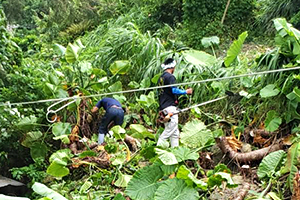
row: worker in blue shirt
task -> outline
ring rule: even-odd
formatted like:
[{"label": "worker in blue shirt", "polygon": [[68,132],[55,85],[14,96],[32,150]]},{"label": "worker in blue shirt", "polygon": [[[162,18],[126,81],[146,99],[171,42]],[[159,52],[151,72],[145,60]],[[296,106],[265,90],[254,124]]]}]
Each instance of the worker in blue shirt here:
[{"label": "worker in blue shirt", "polygon": [[97,143],[101,145],[104,141],[105,136],[108,132],[108,127],[111,122],[114,122],[114,125],[122,125],[124,120],[124,111],[120,103],[120,102],[115,99],[106,97],[97,102],[97,103],[93,108],[91,111],[93,113],[97,112],[102,106],[104,108],[106,112],[101,121],[99,129],[98,141],[99,142]]},{"label": "worker in blue shirt", "polygon": [[[170,120],[164,123],[165,127],[164,131],[160,136],[156,145],[161,146],[168,139],[170,139],[171,147],[179,146],[179,138],[178,119],[178,115],[172,115],[173,112],[174,114],[177,110],[178,101],[177,98],[178,95],[192,94],[193,91],[191,87],[185,90],[180,89],[174,86],[170,87],[164,87],[159,90],[159,110],[164,111],[171,114]],[[173,74],[176,66],[176,61],[171,58],[167,58],[161,66],[163,70],[163,72],[158,81],[158,85],[160,86],[176,84],[176,79]]]}]

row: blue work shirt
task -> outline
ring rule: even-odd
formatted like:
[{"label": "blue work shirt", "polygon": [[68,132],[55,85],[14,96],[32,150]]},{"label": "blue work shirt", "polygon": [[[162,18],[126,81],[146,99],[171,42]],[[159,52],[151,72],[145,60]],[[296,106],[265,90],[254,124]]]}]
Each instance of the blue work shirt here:
[{"label": "blue work shirt", "polygon": [[121,108],[122,107],[120,103],[120,102],[115,99],[111,98],[106,98],[108,97],[104,98],[97,102],[96,107],[100,108],[102,107],[106,110],[112,106],[115,105]]}]

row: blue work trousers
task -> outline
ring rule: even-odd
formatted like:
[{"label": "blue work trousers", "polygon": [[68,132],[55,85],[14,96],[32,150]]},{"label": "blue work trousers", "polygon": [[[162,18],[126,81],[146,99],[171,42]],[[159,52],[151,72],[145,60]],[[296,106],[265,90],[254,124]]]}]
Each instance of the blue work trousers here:
[{"label": "blue work trousers", "polygon": [[104,142],[104,137],[108,132],[108,127],[111,122],[114,122],[114,125],[122,125],[124,120],[124,112],[122,108],[111,107],[107,109],[105,115],[104,115],[100,124],[99,131],[98,143],[101,144]]}]

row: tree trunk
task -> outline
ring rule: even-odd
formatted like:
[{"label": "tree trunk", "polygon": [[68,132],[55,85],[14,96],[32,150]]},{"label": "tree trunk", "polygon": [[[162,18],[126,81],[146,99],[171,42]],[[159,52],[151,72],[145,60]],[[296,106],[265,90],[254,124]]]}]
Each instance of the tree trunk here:
[{"label": "tree trunk", "polygon": [[234,159],[239,162],[245,163],[253,161],[260,160],[268,154],[275,151],[282,149],[282,145],[281,144],[277,144],[264,148],[246,153],[240,153],[233,150],[228,143],[225,136],[220,138],[217,138],[216,141],[223,153],[228,153],[229,157],[232,159]]},{"label": "tree trunk", "polygon": [[230,0],[228,0],[226,7],[224,11],[223,16],[221,22],[222,25],[225,19],[226,14],[228,10],[228,8],[230,4]]}]

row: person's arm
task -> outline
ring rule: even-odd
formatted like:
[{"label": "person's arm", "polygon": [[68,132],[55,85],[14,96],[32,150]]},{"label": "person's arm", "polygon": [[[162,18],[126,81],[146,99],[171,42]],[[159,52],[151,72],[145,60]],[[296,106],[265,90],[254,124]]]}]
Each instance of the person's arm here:
[{"label": "person's arm", "polygon": [[183,90],[176,87],[172,87],[172,93],[176,95],[179,95],[192,94],[192,89],[190,88],[186,89],[188,90]]},{"label": "person's arm", "polygon": [[101,108],[102,104],[102,100],[98,101],[96,105],[92,108],[91,112],[94,113],[96,112]]},{"label": "person's arm", "polygon": [[94,106],[91,111],[93,113],[95,113],[100,109],[96,106]]}]

